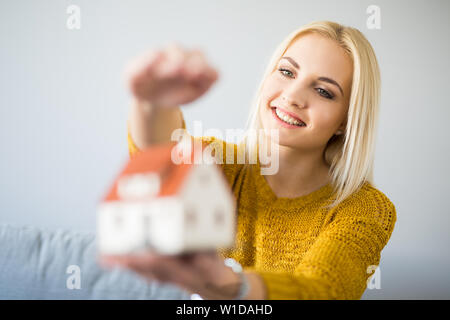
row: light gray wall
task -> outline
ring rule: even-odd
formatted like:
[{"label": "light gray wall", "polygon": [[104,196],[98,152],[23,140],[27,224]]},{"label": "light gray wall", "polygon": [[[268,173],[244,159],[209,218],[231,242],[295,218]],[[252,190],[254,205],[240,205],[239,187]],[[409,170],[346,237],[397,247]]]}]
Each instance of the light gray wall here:
[{"label": "light gray wall", "polygon": [[[313,20],[332,20],[361,29],[375,48],[382,72],[382,98],[375,173],[376,185],[396,204],[398,220],[390,242],[382,253],[381,289],[366,290],[365,299],[450,298],[449,215],[447,200],[450,156],[448,123],[450,112],[448,98],[450,2],[446,1],[260,1],[196,1],[38,0],[0,0],[0,108],[1,112],[0,221],[55,228],[59,227],[95,231],[95,206],[127,158],[126,123],[129,97],[121,78],[124,64],[133,56],[149,48],[162,46],[172,39],[188,47],[200,46],[221,73],[221,79],[206,96],[182,108],[189,130],[193,120],[202,120],[205,128],[242,128],[247,117],[249,104],[273,49],[292,30]],[[66,9],[71,3],[81,7],[81,30],[68,30]],[[381,30],[368,30],[366,8],[373,4],[381,7]]]}]

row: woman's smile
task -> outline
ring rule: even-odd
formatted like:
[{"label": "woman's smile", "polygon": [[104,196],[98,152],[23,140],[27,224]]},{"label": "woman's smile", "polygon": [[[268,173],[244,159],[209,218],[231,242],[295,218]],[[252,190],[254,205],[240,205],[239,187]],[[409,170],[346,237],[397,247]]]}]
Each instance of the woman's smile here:
[{"label": "woman's smile", "polygon": [[276,107],[271,107],[273,116],[279,124],[283,127],[292,129],[296,129],[304,127],[306,127],[305,123],[293,118]]}]

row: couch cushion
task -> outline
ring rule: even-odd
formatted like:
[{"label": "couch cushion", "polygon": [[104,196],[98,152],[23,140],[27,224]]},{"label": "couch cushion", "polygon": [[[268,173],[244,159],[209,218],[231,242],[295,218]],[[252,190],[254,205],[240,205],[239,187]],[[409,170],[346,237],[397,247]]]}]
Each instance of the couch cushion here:
[{"label": "couch cushion", "polygon": [[102,269],[97,262],[97,254],[95,238],[94,234],[64,230],[46,230],[28,226],[18,226],[10,224],[0,224],[0,299],[159,299],[181,300],[190,299],[190,294],[174,285],[155,281],[148,281],[131,271],[117,268],[111,269]]}]

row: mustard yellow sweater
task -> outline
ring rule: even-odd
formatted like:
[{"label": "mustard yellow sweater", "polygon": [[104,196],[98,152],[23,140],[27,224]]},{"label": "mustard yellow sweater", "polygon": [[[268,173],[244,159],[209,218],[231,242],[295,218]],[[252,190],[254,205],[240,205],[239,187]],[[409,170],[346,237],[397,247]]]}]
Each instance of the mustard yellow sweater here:
[{"label": "mustard yellow sweater", "polygon": [[[226,154],[216,155],[224,159],[220,166],[235,196],[237,208],[237,223],[236,244],[234,248],[219,250],[220,256],[233,258],[241,264],[245,271],[255,272],[261,276],[267,288],[268,299],[296,299],[360,299],[366,288],[367,279],[372,275],[375,267],[379,264],[382,250],[390,239],[396,220],[396,208],[386,195],[367,182],[363,187],[332,210],[320,208],[331,199],[332,188],[329,184],[307,195],[295,198],[278,198],[260,173],[259,163],[251,165],[225,163]],[[205,146],[210,143],[222,144],[223,151],[229,143],[213,137],[193,137],[201,140]],[[139,152],[128,131],[128,142],[130,157]],[[241,145],[231,144],[236,160],[237,152],[242,152]]]}]

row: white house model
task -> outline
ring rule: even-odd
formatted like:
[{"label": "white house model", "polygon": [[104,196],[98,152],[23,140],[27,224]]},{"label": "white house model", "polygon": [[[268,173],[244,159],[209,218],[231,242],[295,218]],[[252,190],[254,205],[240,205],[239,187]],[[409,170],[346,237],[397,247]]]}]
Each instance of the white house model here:
[{"label": "white house model", "polygon": [[229,247],[234,245],[236,221],[234,197],[222,172],[215,163],[211,164],[203,163],[199,164],[187,163],[175,164],[171,158],[173,143],[147,148],[131,158],[116,180],[107,195],[98,206],[97,217],[97,249],[104,254],[126,254],[150,250],[163,254],[175,254]]}]

